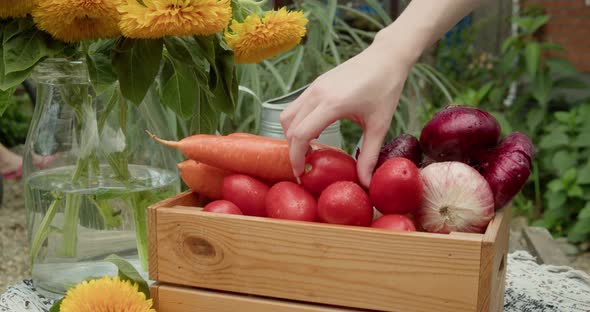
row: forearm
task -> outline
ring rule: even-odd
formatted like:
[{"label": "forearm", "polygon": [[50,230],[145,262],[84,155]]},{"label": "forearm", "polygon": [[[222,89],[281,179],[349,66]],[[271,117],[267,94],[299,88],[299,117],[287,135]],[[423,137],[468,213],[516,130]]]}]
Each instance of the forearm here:
[{"label": "forearm", "polygon": [[429,47],[439,39],[459,21],[468,14],[480,5],[485,0],[412,0],[408,6],[396,20],[390,25],[379,32],[375,39],[375,44],[380,46],[385,50],[395,50],[397,55],[402,55],[407,58],[409,63],[415,63],[423,51]]}]

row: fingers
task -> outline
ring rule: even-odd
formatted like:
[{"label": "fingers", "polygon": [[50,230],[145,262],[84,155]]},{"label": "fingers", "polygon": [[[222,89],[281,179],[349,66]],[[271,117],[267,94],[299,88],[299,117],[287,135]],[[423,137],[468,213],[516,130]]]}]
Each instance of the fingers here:
[{"label": "fingers", "polygon": [[320,133],[337,119],[334,113],[320,105],[301,120],[298,124],[292,123],[287,135],[287,139],[289,140],[290,149],[289,151],[291,163],[295,177],[300,177],[304,170],[305,162],[305,156],[309,148],[310,141],[319,136]]},{"label": "fingers", "polygon": [[366,127],[361,150],[357,163],[357,170],[360,182],[364,187],[368,188],[372,177],[373,170],[376,165],[382,144],[388,128],[385,126],[373,123],[369,123]]}]

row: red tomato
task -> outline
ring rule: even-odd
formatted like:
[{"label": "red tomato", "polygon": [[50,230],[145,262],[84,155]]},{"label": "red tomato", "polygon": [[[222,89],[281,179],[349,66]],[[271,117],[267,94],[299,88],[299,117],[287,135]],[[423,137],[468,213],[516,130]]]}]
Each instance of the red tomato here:
[{"label": "red tomato", "polygon": [[255,216],[266,216],[265,201],[266,196],[269,190],[269,186],[259,180],[249,176],[241,174],[231,174],[224,178],[222,189],[222,198],[235,204],[242,211],[244,215]]},{"label": "red tomato", "polygon": [[377,210],[384,214],[405,214],[410,213],[418,209],[422,203],[423,195],[423,188],[419,170],[415,164],[408,159],[400,157],[396,157],[388,160],[380,167],[376,170],[372,178],[369,189],[369,194],[371,201]]},{"label": "red tomato", "polygon": [[394,230],[399,231],[416,231],[416,228],[414,224],[411,219],[404,215],[394,214],[384,215],[376,220],[372,223],[371,227],[378,228]]},{"label": "red tomato", "polygon": [[348,181],[340,181],[332,184],[325,189],[321,194],[318,201],[318,209],[320,220],[326,223],[348,225],[369,226],[373,219],[373,209],[368,196],[364,190],[356,183]]},{"label": "red tomato", "polygon": [[242,211],[236,205],[229,201],[225,200],[216,200],[211,202],[204,207],[203,211],[228,214],[243,215]]},{"label": "red tomato", "polygon": [[266,207],[267,215],[272,218],[293,220],[306,221],[317,221],[318,217],[317,203],[315,198],[301,186],[292,182],[284,181],[286,182],[280,182],[271,187],[266,197]]},{"label": "red tomato", "polygon": [[333,183],[340,181],[347,181],[358,182],[356,162],[352,157],[345,153],[340,151],[329,149],[320,149],[310,152],[306,157],[306,161],[305,170],[303,174],[300,178],[302,185],[315,196],[319,196],[323,190]]}]

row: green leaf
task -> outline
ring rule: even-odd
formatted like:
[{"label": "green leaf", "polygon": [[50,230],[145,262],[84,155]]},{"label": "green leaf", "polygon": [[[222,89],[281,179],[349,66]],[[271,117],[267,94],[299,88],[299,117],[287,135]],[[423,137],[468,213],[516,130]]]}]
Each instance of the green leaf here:
[{"label": "green leaf", "polygon": [[199,95],[199,85],[193,68],[179,62],[166,56],[161,75],[161,99],[164,104],[169,107],[178,115],[184,119],[188,119],[194,115]]},{"label": "green leaf", "polygon": [[12,101],[12,97],[16,89],[17,88],[11,88],[6,91],[4,91],[0,90],[0,118],[6,110],[14,101]]},{"label": "green leaf", "polygon": [[580,169],[579,170],[577,176],[577,183],[580,184],[584,185],[585,184],[590,184],[590,162]]},{"label": "green leaf", "polygon": [[62,298],[60,299],[54,303],[54,305],[50,308],[49,312],[60,312],[61,303],[63,302],[64,298]]},{"label": "green leaf", "polygon": [[574,197],[583,198],[584,193],[582,189],[579,185],[574,184],[568,191],[568,197]]},{"label": "green leaf", "polygon": [[576,164],[576,159],[568,151],[560,150],[554,156],[552,160],[552,165],[557,169],[558,173],[562,173],[561,174],[565,173],[568,169],[573,168]]},{"label": "green leaf", "polygon": [[535,100],[537,100],[542,107],[546,107],[550,99],[550,97],[553,87],[553,79],[544,72],[539,72],[534,78],[532,86],[531,93]]},{"label": "green leaf", "polygon": [[573,227],[569,230],[568,235],[568,239],[572,242],[580,242],[588,240],[590,237],[590,202],[586,203],[585,207],[578,213],[577,220]]},{"label": "green leaf", "polygon": [[575,67],[569,60],[562,58],[549,58],[544,61],[552,72],[564,75],[574,75],[578,74],[578,70]]},{"label": "green leaf", "polygon": [[43,58],[50,54],[46,47],[44,41],[46,38],[45,34],[39,30],[33,29],[31,31],[22,33],[7,40],[6,39],[3,45],[4,70],[5,74],[26,70],[32,67]]},{"label": "green leaf", "polygon": [[159,71],[162,55],[163,43],[162,39],[138,39],[122,38],[117,43],[113,51],[112,62],[114,70],[118,77],[123,96],[138,105],[142,102]]},{"label": "green leaf", "polygon": [[564,77],[557,79],[554,83],[554,87],[558,88],[569,89],[583,89],[588,87],[587,83],[585,81],[578,77]]},{"label": "green leaf", "polygon": [[565,187],[565,186],[561,180],[557,179],[550,181],[547,185],[548,189],[552,191],[553,192],[558,192],[564,189]]},{"label": "green leaf", "polygon": [[531,42],[526,45],[525,51],[526,65],[527,73],[530,77],[531,80],[534,80],[540,63],[540,54],[541,50],[538,42]]},{"label": "green leaf", "polygon": [[188,65],[196,67],[202,69],[206,69],[207,61],[206,57],[201,54],[202,50],[196,40],[192,37],[183,37],[169,36],[164,38],[164,44],[166,49],[173,58],[178,61]]},{"label": "green leaf", "polygon": [[507,119],[503,113],[490,111],[489,113],[496,118],[496,119],[500,125],[501,131],[502,129],[502,134],[505,135],[509,134],[513,132],[512,127],[510,123]]},{"label": "green leaf", "polygon": [[205,93],[201,92],[200,100],[198,104],[198,109],[191,122],[191,128],[190,130],[191,134],[211,134],[215,133],[219,119],[216,113],[212,108]]},{"label": "green leaf", "polygon": [[549,50],[557,52],[565,52],[565,50],[560,44],[551,42],[542,42],[540,43],[543,50]]},{"label": "green leaf", "polygon": [[543,149],[552,149],[561,146],[567,145],[569,141],[569,137],[563,132],[559,131],[554,131],[549,134],[542,137],[540,143],[539,142],[539,147]]},{"label": "green leaf", "polygon": [[118,256],[113,254],[104,260],[112,263],[116,265],[118,269],[118,275],[122,280],[129,281],[138,285],[141,292],[145,294],[146,298],[150,298],[149,288],[147,283],[130,263],[126,260]]},{"label": "green leaf", "polygon": [[236,106],[238,90],[237,74],[235,69],[233,52],[218,48],[215,60],[216,62],[216,67],[220,75],[217,76],[221,79],[220,80],[213,91],[214,96],[212,100],[213,108],[226,114],[231,117],[234,115]]},{"label": "green leaf", "polygon": [[561,179],[564,183],[566,185],[570,185],[575,181],[577,176],[577,172],[576,168],[570,168],[566,170]]},{"label": "green leaf", "polygon": [[111,61],[111,51],[113,48],[114,40],[106,40],[93,43],[89,48],[86,57],[87,65],[90,79],[97,94],[100,94],[114,84],[117,80],[117,76],[113,70],[113,67]]},{"label": "green leaf", "polygon": [[537,128],[541,123],[544,117],[544,113],[543,109],[535,108],[530,110],[527,114],[526,121],[528,128],[531,133],[534,133]]},{"label": "green leaf", "polygon": [[559,121],[565,124],[569,124],[570,120],[570,113],[568,112],[555,112],[554,115],[555,118]]},{"label": "green leaf", "polygon": [[585,133],[580,133],[573,141],[573,146],[578,147],[590,147],[590,133],[589,133],[583,132]]},{"label": "green leaf", "polygon": [[578,219],[590,219],[590,202],[587,202],[585,206],[578,214]]},{"label": "green leaf", "polygon": [[560,209],[567,199],[567,196],[563,193],[547,193],[547,197],[546,195],[548,209],[551,210]]}]

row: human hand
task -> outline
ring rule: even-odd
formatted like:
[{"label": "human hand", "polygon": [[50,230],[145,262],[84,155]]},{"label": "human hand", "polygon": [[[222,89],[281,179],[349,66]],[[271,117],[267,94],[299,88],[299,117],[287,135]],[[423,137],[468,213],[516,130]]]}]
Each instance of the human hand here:
[{"label": "human hand", "polygon": [[290,158],[295,176],[300,177],[304,170],[305,158],[311,140],[317,138],[324,129],[334,122],[341,119],[349,119],[361,126],[363,130],[364,138],[357,164],[357,171],[361,184],[368,187],[385,136],[389,128],[394,113],[397,107],[401,92],[414,59],[396,51],[376,40],[373,44],[356,56],[320,76],[292,103],[281,113],[280,120],[290,147]]}]

